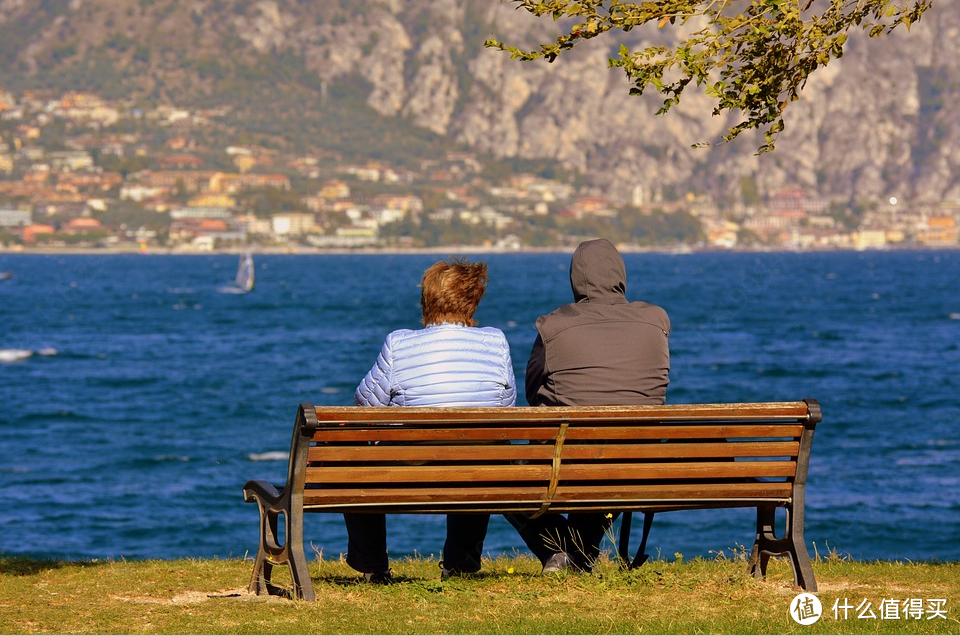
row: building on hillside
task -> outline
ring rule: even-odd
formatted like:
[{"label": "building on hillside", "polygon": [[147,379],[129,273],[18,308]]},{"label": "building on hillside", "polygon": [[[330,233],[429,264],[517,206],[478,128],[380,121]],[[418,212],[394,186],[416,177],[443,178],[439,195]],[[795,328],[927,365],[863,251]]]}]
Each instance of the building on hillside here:
[{"label": "building on hillside", "polygon": [[122,185],[123,179],[119,173],[113,172],[60,172],[57,176],[55,189],[62,192],[84,192],[107,191]]},{"label": "building on hillside", "polygon": [[311,233],[316,230],[314,214],[305,213],[287,212],[272,215],[271,220],[272,228],[272,232],[279,237],[298,236]]},{"label": "building on hillside", "polygon": [[163,169],[167,170],[178,169],[176,170],[199,169],[203,164],[202,159],[193,155],[183,154],[177,154],[159,158],[157,162]]},{"label": "building on hillside", "polygon": [[423,200],[418,196],[408,194],[394,195],[389,195],[385,194],[372,197],[370,202],[371,206],[401,211],[404,213],[413,213],[420,214],[423,210]]},{"label": "building on hillside", "polygon": [[255,167],[257,166],[257,159],[250,155],[244,154],[240,154],[233,157],[232,161],[237,170],[242,174],[247,173]]},{"label": "building on hillside", "polygon": [[167,188],[155,187],[151,187],[135,184],[125,184],[120,187],[119,196],[120,200],[129,200],[141,202],[159,197],[167,192]]},{"label": "building on hillside", "polygon": [[143,187],[150,188],[161,188],[169,192],[181,188],[188,193],[194,193],[209,190],[210,180],[215,173],[208,171],[176,170],[167,170],[163,171],[142,171],[132,176],[130,180],[131,184],[138,184]]},{"label": "building on hillside", "polygon": [[175,208],[170,211],[170,216],[172,220],[188,219],[218,219],[225,220],[230,219],[232,215],[227,208],[215,206],[188,206]]},{"label": "building on hillside", "polygon": [[191,197],[188,202],[188,207],[204,207],[227,208],[232,208],[236,206],[236,198],[227,194],[210,192],[207,192]]},{"label": "building on hillside", "polygon": [[927,246],[936,247],[954,247],[958,245],[958,229],[956,221],[953,216],[945,216],[932,216],[927,219],[926,228],[919,233],[917,238],[919,242]]},{"label": "building on hillside", "polygon": [[365,166],[349,166],[345,168],[345,172],[362,181],[375,182],[381,181],[381,173],[382,167],[374,162]]},{"label": "building on hillside", "polygon": [[61,95],[59,102],[58,107],[64,109],[88,109],[103,105],[102,99],[98,96],[92,93],[76,91],[67,91]]},{"label": "building on hillside", "polygon": [[90,169],[94,167],[94,162],[90,153],[84,150],[68,150],[66,151],[55,151],[47,154],[46,159],[54,171],[73,171]]},{"label": "building on hillside", "polygon": [[72,234],[84,234],[88,232],[102,229],[102,225],[99,220],[88,217],[80,217],[73,219],[63,225],[62,229],[65,233]]},{"label": "building on hillside", "polygon": [[54,226],[46,224],[32,224],[23,228],[22,236],[24,243],[35,243],[41,236],[53,236],[56,232]]},{"label": "building on hillside", "polygon": [[319,196],[328,199],[345,199],[351,197],[351,190],[348,184],[342,180],[337,179],[327,181],[323,183],[318,193]]},{"label": "building on hillside", "polygon": [[246,233],[242,230],[232,228],[230,224],[221,219],[197,218],[184,218],[171,222],[169,238],[173,245],[188,245],[194,249],[206,250],[211,249],[217,245],[232,244],[244,244],[246,240]]},{"label": "building on hillside", "polygon": [[34,164],[25,173],[22,178],[23,183],[28,184],[42,184],[47,182],[51,175],[50,167],[46,164]]},{"label": "building on hillside", "polygon": [[881,249],[887,247],[887,238],[885,229],[861,229],[852,234],[852,243],[854,248],[858,250],[875,249]]},{"label": "building on hillside", "polygon": [[13,208],[6,208],[0,208],[0,228],[23,228],[29,226],[32,222],[32,212],[29,210],[21,210]]},{"label": "building on hillside", "polygon": [[234,216],[234,222],[238,227],[249,235],[269,236],[273,231],[271,219],[262,219],[251,213]]},{"label": "building on hillside", "polygon": [[276,174],[262,174],[258,173],[236,174],[217,172],[210,176],[206,189],[211,192],[234,194],[246,190],[260,188],[273,188],[285,191],[289,191],[292,187],[289,178],[284,175]]},{"label": "building on hillside", "polygon": [[743,227],[756,235],[765,243],[769,245],[783,245],[791,240],[792,232],[797,224],[795,216],[796,212],[789,212],[775,215],[771,214],[759,214],[746,218],[743,223]]},{"label": "building on hillside", "polygon": [[713,197],[707,194],[702,194],[688,193],[684,198],[686,202],[688,211],[691,215],[703,220],[708,219],[719,219],[720,215],[719,210]]},{"label": "building on hillside", "polygon": [[703,221],[704,233],[705,231],[707,244],[713,247],[724,249],[732,249],[737,245],[740,226],[734,222],[720,219],[708,218]]},{"label": "building on hillside", "polygon": [[576,198],[572,201],[569,207],[575,218],[580,219],[586,216],[609,217],[613,217],[617,216],[618,212],[612,204],[610,200],[605,197],[599,196],[588,196]]}]

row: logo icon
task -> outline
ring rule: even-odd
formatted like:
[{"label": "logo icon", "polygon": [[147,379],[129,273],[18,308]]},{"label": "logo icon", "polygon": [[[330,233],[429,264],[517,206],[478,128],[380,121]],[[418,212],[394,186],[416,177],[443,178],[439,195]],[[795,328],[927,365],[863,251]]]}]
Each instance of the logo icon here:
[{"label": "logo icon", "polygon": [[801,625],[811,625],[815,623],[820,619],[822,612],[822,607],[821,603],[817,597],[808,593],[801,593],[794,598],[791,602],[789,612],[794,621]]}]

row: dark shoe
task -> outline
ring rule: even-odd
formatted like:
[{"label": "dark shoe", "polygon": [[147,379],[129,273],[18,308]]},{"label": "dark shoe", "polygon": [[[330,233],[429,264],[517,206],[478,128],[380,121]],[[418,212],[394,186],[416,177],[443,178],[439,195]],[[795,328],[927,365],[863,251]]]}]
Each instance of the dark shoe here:
[{"label": "dark shoe", "polygon": [[387,570],[382,572],[371,572],[363,574],[365,581],[371,584],[378,585],[386,585],[394,582],[390,571]]},{"label": "dark shoe", "polygon": [[441,577],[440,575],[441,582],[453,577],[461,577],[470,575],[476,573],[476,571],[467,572],[459,569],[453,568],[445,568],[442,562],[440,563],[441,571]]},{"label": "dark shoe", "polygon": [[544,563],[541,574],[549,574],[558,573],[562,571],[575,568],[573,561],[567,553],[563,552],[556,552]]}]

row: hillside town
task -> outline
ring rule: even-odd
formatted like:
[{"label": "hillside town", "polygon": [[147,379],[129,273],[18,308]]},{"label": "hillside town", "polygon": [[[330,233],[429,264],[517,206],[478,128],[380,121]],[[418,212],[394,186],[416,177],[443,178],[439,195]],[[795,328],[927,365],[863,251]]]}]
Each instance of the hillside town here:
[{"label": "hillside town", "polygon": [[567,246],[588,235],[608,235],[626,248],[670,250],[812,250],[917,247],[957,248],[960,223],[960,200],[921,205],[892,196],[884,200],[858,203],[857,209],[796,186],[764,194],[744,182],[738,200],[722,200],[703,192],[684,192],[637,183],[629,201],[614,200],[582,184],[583,179],[525,171],[490,169],[496,161],[462,150],[449,150],[413,166],[389,165],[386,161],[350,160],[321,148],[311,154],[293,153],[230,130],[228,109],[191,110],[167,106],[146,109],[112,102],[86,92],[11,92],[0,89],[0,250],[108,249],[156,252],[194,252],[249,249],[288,251],[419,248],[458,245],[490,249],[517,250]]}]

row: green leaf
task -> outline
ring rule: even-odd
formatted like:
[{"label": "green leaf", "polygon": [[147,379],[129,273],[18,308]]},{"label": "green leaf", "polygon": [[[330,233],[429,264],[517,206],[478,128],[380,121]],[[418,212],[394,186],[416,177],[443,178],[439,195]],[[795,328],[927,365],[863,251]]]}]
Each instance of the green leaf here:
[{"label": "green leaf", "polygon": [[[715,103],[714,115],[735,114],[742,119],[722,138],[728,142],[748,130],[762,130],[767,137],[757,154],[774,150],[774,139],[784,129],[781,115],[789,103],[797,99],[810,74],[842,55],[850,29],[862,29],[871,37],[882,37],[901,25],[911,26],[931,7],[933,0],[767,0],[752,0],[736,14],[728,0],[643,0],[637,3],[612,0],[503,0],[538,17],[582,18],[548,44],[541,45],[539,50],[525,51],[503,44],[491,36],[484,46],[509,52],[512,59],[553,61],[583,41],[595,37],[615,37],[643,24],[662,28],[669,24],[697,24],[696,30],[668,34],[677,38],[671,45],[656,44],[632,50],[627,43],[617,42],[617,57],[608,58],[607,66],[621,68],[632,85],[628,94],[641,95],[650,87],[665,98],[657,114],[664,114],[677,104],[691,80]],[[665,74],[676,79],[666,83]]]}]

